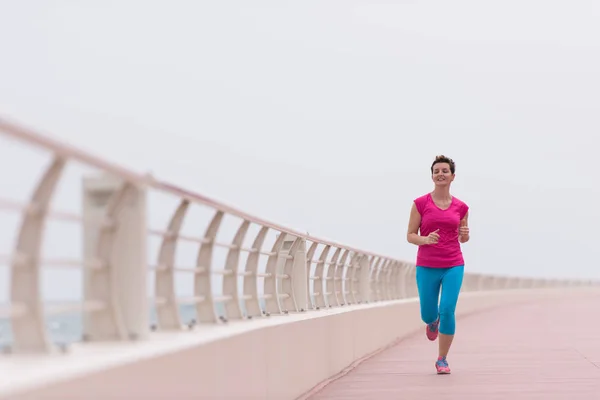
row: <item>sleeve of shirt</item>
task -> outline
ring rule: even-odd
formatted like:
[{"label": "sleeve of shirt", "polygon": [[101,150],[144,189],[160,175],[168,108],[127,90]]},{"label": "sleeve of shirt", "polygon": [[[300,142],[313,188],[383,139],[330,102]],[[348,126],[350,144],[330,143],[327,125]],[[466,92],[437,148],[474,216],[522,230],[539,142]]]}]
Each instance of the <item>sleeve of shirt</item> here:
[{"label": "sleeve of shirt", "polygon": [[423,215],[423,211],[425,206],[425,198],[423,197],[419,197],[414,200],[417,210],[421,216]]}]

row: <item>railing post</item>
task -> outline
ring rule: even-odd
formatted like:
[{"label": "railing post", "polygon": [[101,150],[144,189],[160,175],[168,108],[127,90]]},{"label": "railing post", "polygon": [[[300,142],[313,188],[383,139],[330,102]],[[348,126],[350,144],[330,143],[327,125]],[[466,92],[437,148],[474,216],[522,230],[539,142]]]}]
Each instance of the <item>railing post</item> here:
[{"label": "railing post", "polygon": [[338,305],[336,297],[335,288],[335,270],[337,267],[340,257],[342,253],[342,249],[338,247],[331,258],[327,266],[327,270],[323,274],[324,279],[325,291],[326,306],[329,308],[333,307],[334,303],[336,306]]},{"label": "railing post", "polygon": [[293,312],[306,311],[308,306],[308,290],[306,268],[306,250],[305,239],[292,236],[292,235],[281,233],[286,236],[280,255],[278,270],[278,274],[286,277],[279,280],[278,287],[278,293],[283,295],[281,301],[283,312]]},{"label": "railing post", "polygon": [[84,297],[86,301],[102,301],[107,307],[84,317],[84,335],[88,340],[143,339],[149,334],[149,305],[147,290],[147,239],[146,210],[146,189],[142,186],[127,182],[105,175],[86,177],[83,182],[84,256],[86,263],[97,264],[101,267],[97,269],[86,268],[84,274]]},{"label": "railing post", "polygon": [[[271,250],[271,254],[268,258],[265,272],[269,275],[264,279],[265,311],[266,315],[282,314],[280,292],[280,287],[277,282],[280,280],[283,261],[282,255],[288,252],[282,253],[285,244],[286,234],[282,232],[280,232]],[[288,245],[292,245],[291,241],[288,241]]]},{"label": "railing post", "polygon": [[370,266],[371,264],[368,256],[361,253],[359,263],[359,275],[358,282],[359,286],[358,288],[359,300],[358,298],[359,303],[368,303],[370,300]]},{"label": "railing post", "polygon": [[297,238],[297,244],[294,249],[292,256],[293,256],[293,260],[287,260],[292,262],[291,271],[291,276],[292,294],[296,309],[296,311],[303,312],[307,311],[309,308],[309,299],[307,262],[306,251],[306,241],[302,238]]}]

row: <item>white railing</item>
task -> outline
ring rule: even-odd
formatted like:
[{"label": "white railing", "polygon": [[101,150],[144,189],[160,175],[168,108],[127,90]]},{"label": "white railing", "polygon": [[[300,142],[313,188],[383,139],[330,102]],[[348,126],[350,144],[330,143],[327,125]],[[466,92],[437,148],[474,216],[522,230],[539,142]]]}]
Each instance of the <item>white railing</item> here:
[{"label": "white railing", "polygon": [[[31,160],[47,160],[47,164],[29,198],[14,198],[10,184],[0,194],[0,226],[9,230],[8,219],[13,218],[15,238],[11,249],[0,249],[0,265],[9,270],[4,275],[9,283],[7,303],[0,310],[0,319],[5,319],[6,350],[15,353],[47,353],[62,343],[52,337],[52,316],[65,314],[80,318],[81,335],[73,341],[141,340],[156,330],[188,330],[204,324],[223,324],[227,321],[275,316],[353,304],[416,297],[413,263],[311,236],[259,218],[199,194],[176,187],[147,175],[136,173],[0,118],[1,146],[16,143],[25,151],[35,150]],[[467,273],[463,290],[470,291],[580,285],[588,282],[525,279]],[[57,303],[44,298],[44,288],[62,284],[62,278],[44,279],[49,268],[81,271],[76,279],[81,289],[81,298]],[[69,178],[64,170],[71,165],[83,166],[87,172],[67,186],[71,193],[65,197],[73,210],[53,208],[59,184]],[[78,230],[70,238],[60,230],[52,234],[53,222],[73,224]],[[17,170],[19,183],[26,167],[11,160],[2,173],[11,175]],[[62,247],[69,255],[54,256]]]}]

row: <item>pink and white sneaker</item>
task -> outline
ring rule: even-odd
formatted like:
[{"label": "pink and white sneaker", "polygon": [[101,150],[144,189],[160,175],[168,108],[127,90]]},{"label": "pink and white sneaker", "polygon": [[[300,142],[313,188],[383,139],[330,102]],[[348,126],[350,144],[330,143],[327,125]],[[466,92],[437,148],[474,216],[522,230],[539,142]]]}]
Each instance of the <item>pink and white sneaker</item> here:
[{"label": "pink and white sneaker", "polygon": [[427,338],[431,341],[435,341],[436,340],[438,336],[439,324],[439,317],[435,322],[426,325],[426,334]]},{"label": "pink and white sneaker", "polygon": [[451,372],[447,361],[445,357],[438,357],[438,359],[435,364],[437,371],[438,374],[450,374]]}]

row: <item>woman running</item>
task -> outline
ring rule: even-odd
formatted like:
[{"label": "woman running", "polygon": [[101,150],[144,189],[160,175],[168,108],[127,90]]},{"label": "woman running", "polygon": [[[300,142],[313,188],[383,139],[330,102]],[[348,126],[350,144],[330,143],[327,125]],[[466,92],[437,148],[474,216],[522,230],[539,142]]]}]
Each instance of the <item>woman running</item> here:
[{"label": "woman running", "polygon": [[450,374],[450,369],[446,359],[455,333],[455,311],[463,279],[464,261],[460,244],[469,241],[468,214],[469,207],[463,202],[450,194],[450,186],[455,177],[455,164],[453,160],[440,154],[431,165],[431,170],[434,187],[433,191],[414,200],[410,215],[407,236],[407,241],[418,246],[416,266],[416,281],[419,293],[421,317],[426,324],[426,337],[433,342],[439,336],[439,354],[435,364],[438,374]]}]

